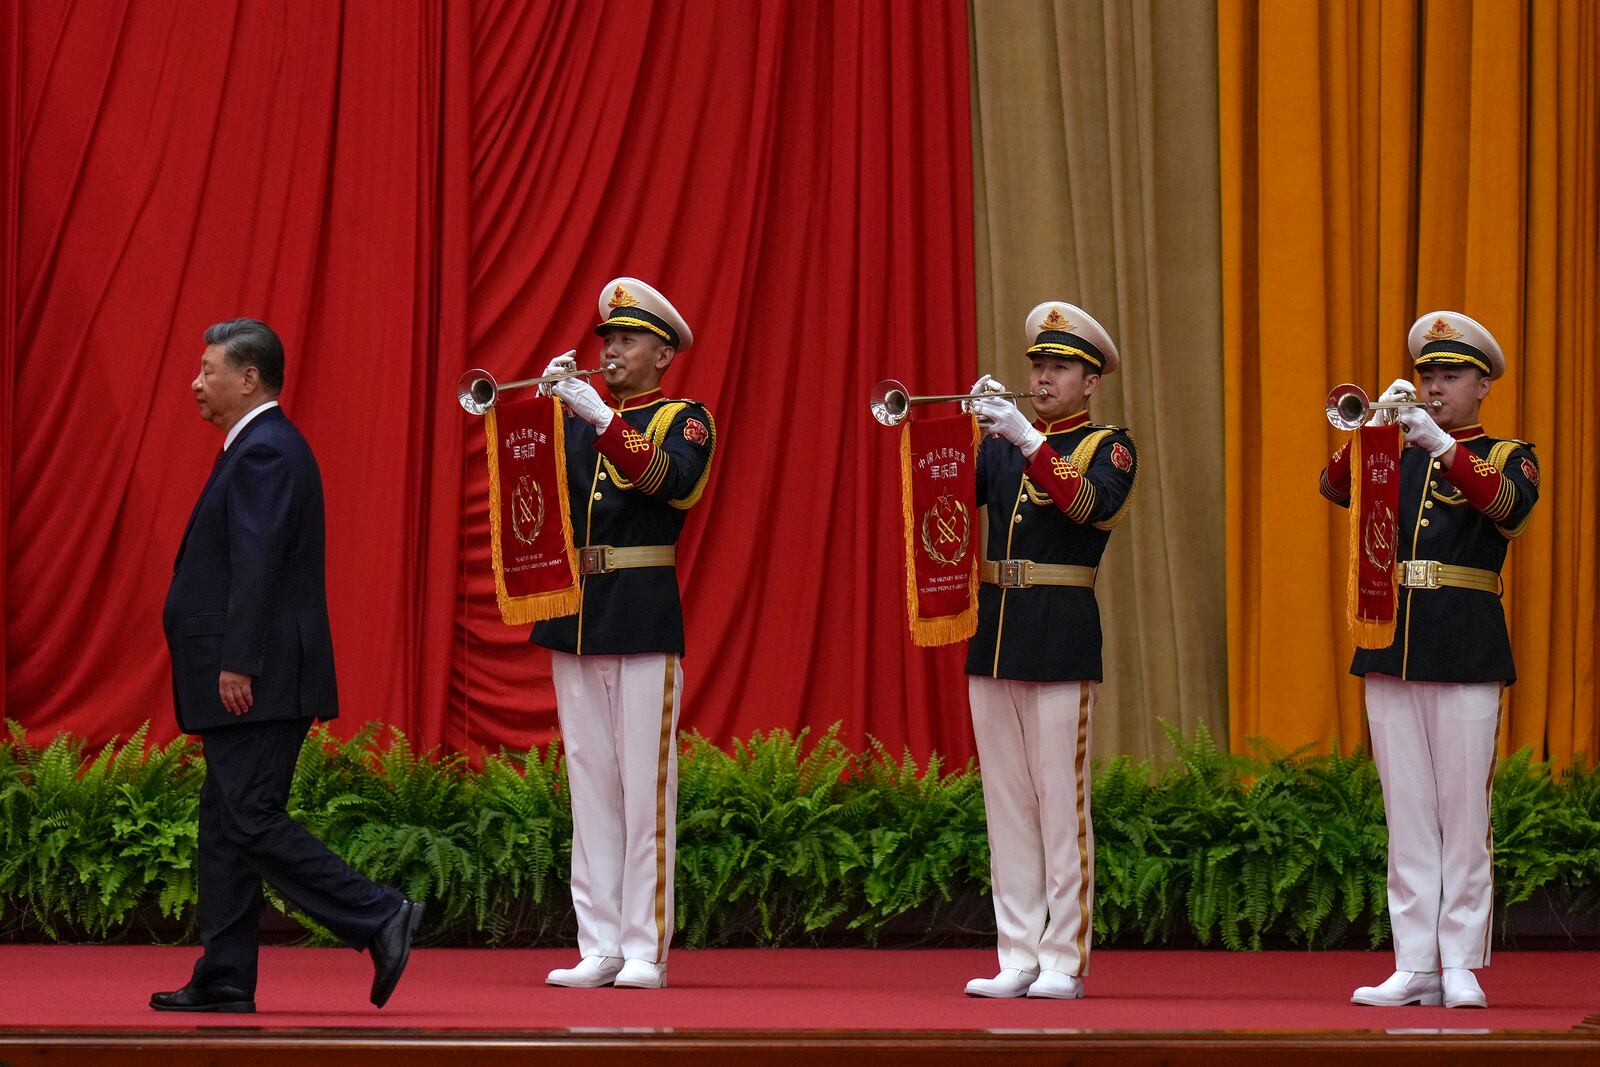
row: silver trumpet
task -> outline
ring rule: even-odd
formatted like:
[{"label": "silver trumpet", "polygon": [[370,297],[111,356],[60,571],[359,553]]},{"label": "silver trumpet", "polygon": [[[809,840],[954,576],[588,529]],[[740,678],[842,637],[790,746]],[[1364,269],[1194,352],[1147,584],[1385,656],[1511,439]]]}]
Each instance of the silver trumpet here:
[{"label": "silver trumpet", "polygon": [[[500,383],[486,370],[477,368],[466,371],[458,381],[457,398],[460,405],[468,414],[483,415],[495,406],[500,393],[511,390],[551,384],[575,378],[585,378],[602,373],[614,367],[615,363],[608,363],[599,368],[569,371],[555,374]],[[576,356],[576,350],[569,350],[562,358]]]},{"label": "silver trumpet", "polygon": [[1396,410],[1415,407],[1424,407],[1435,411],[1443,406],[1439,401],[1421,401],[1413,397],[1407,400],[1372,402],[1361,387],[1352,383],[1346,383],[1334,387],[1327,399],[1325,410],[1326,416],[1331,425],[1341,430],[1355,430],[1364,424],[1370,412],[1374,410]]},{"label": "silver trumpet", "polygon": [[1013,400],[1048,396],[1048,390],[1042,389],[1025,392],[989,392],[978,394],[911,395],[905,385],[897,380],[888,379],[876,384],[869,398],[869,407],[875,420],[883,425],[891,427],[900,425],[909,415],[911,407],[937,403],[964,401],[986,397]]}]

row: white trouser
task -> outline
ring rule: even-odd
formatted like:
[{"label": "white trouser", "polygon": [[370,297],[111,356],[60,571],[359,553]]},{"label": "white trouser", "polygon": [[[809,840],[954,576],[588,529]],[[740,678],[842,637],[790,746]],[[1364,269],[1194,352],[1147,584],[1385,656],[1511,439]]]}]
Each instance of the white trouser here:
[{"label": "white trouser", "polygon": [[1388,898],[1397,969],[1430,972],[1442,968],[1479,968],[1489,965],[1493,890],[1490,796],[1495,765],[1502,683],[1414,683],[1378,673],[1365,678],[1365,696],[1374,756],[1380,776],[1389,838]]},{"label": "white trouser", "polygon": [[969,698],[980,763],[989,841],[1000,967],[1032,971],[1048,969],[1079,976],[1087,974],[1092,926],[1094,851],[1090,804],[1089,761],[1090,720],[1099,689],[1096,682],[1039,683],[969,676]]},{"label": "white trouser", "polygon": [[575,655],[553,652],[552,669],[573,814],[571,886],[582,956],[600,955],[665,962],[673,930],[678,761],[677,730],[683,673],[675,654]]}]

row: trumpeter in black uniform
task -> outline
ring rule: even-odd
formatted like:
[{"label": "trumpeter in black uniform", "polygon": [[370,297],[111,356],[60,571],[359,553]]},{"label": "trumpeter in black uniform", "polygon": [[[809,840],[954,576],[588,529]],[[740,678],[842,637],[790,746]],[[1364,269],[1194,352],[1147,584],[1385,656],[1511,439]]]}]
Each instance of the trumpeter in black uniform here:
[{"label": "trumpeter in black uniform", "polygon": [[1081,998],[1091,938],[1094,866],[1089,774],[1090,723],[1102,675],[1100,621],[1093,580],[1111,531],[1127,511],[1137,474],[1137,454],[1127,430],[1091,424],[1087,405],[1102,376],[1117,370],[1119,355],[1107,332],[1081,308],[1054,300],[1035,307],[1026,320],[1031,389],[1049,391],[1033,403],[1040,420],[1031,424],[1012,403],[980,395],[1001,390],[987,375],[974,384],[971,408],[994,434],[981,445],[976,466],[977,504],[987,510],[989,531],[977,630],[968,647],[969,698],[982,769],[1001,972],[969,982],[965,991],[974,996]]},{"label": "trumpeter in black uniform", "polygon": [[[1400,466],[1397,567],[1398,596],[1395,639],[1385,650],[1357,649],[1350,671],[1363,677],[1373,751],[1381,777],[1389,835],[1388,895],[1397,970],[1386,982],[1355,990],[1353,1002],[1378,1006],[1443,1003],[1452,1007],[1483,1007],[1487,1001],[1472,971],[1489,965],[1493,894],[1490,807],[1502,690],[1516,679],[1502,603],[1500,573],[1510,541],[1522,534],[1538,497],[1539,469],[1531,444],[1488,436],[1479,420],[1480,405],[1506,367],[1502,351],[1489,331],[1466,315],[1445,311],[1422,315],[1408,333],[1418,384],[1397,380],[1380,399],[1416,398],[1439,407],[1377,412],[1376,419],[1399,418],[1407,435]],[[1339,449],[1322,474],[1322,493],[1341,507],[1351,502],[1348,447]]]},{"label": "trumpeter in black uniform", "polygon": [[[674,550],[687,513],[705,490],[715,443],[715,426],[704,404],[663,396],[659,383],[675,356],[693,343],[690,327],[662,294],[635,278],[608,282],[599,299],[605,374],[611,405],[581,378],[570,378],[548,388],[566,404],[566,458],[573,533],[580,559],[582,598],[578,614],[536,624],[531,641],[552,650],[552,674],[567,766],[574,821],[571,882],[582,958],[575,967],[553,970],[546,980],[552,985],[652,988],[666,985],[666,955],[673,931],[678,722],[685,640]],[[546,375],[575,368],[569,356],[547,366]]]}]

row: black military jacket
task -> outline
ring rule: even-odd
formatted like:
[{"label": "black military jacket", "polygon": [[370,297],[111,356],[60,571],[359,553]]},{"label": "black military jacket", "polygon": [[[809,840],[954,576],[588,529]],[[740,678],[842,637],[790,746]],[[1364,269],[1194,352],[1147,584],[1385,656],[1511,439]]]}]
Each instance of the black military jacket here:
[{"label": "black military jacket", "polygon": [[[1133,492],[1138,460],[1131,437],[1121,428],[1089,425],[1087,411],[1047,426],[1037,423],[1047,440],[1030,465],[1017,447],[1000,438],[986,438],[980,447],[975,468],[977,505],[988,510],[988,559],[1028,559],[1038,563],[1098,566],[1113,526],[1120,521]],[[966,674],[1036,682],[1102,680],[1102,637],[1094,589],[1047,585],[1005,590],[985,582],[980,586],[978,627],[968,647]],[[1083,481],[1092,489],[1092,497],[1080,497],[1074,516],[1064,512],[1040,481],[1055,458],[1069,459],[1093,435],[1093,453],[1079,465]]]},{"label": "black military jacket", "polygon": [[[707,408],[695,401],[666,399],[657,391],[627,400],[617,417],[651,442],[667,462],[652,493],[631,486],[597,448],[595,427],[569,413],[564,424],[571,517],[575,545],[652,546],[677,544],[688,511],[703,493],[715,445],[715,427]],[[579,654],[685,653],[682,607],[674,568],[648,566],[581,577],[582,599],[579,613],[536,623],[530,641],[556,651]]]},{"label": "black military jacket", "polygon": [[[1485,436],[1480,425],[1454,431],[1459,448],[1494,464],[1507,484],[1493,518],[1473,506],[1447,478],[1445,469],[1424,450],[1413,446],[1401,450],[1397,561],[1428,560],[1500,573],[1510,541],[1522,533],[1538,498],[1539,469],[1531,444]],[[1516,677],[1501,597],[1489,591],[1445,587],[1437,589],[1398,589],[1395,641],[1382,650],[1356,649],[1350,671],[1357,676],[1378,673],[1406,680],[1434,682],[1514,682]],[[1325,473],[1323,493],[1344,507],[1349,507],[1348,479],[1332,490]]]}]

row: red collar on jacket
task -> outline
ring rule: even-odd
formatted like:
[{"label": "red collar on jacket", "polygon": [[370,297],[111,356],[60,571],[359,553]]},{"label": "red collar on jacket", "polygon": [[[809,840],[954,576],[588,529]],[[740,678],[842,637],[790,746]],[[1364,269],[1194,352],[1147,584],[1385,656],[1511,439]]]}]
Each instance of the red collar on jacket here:
[{"label": "red collar on jacket", "polygon": [[1034,424],[1035,428],[1048,435],[1073,430],[1088,424],[1090,420],[1090,414],[1088,410],[1084,409],[1063,419],[1047,424],[1040,420],[1035,420]]},{"label": "red collar on jacket", "polygon": [[643,393],[630,397],[619,404],[614,401],[609,405],[614,410],[619,412],[631,410],[647,406],[662,399],[662,389],[658,387]]}]

